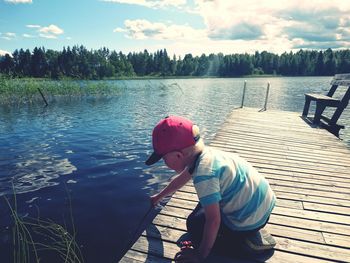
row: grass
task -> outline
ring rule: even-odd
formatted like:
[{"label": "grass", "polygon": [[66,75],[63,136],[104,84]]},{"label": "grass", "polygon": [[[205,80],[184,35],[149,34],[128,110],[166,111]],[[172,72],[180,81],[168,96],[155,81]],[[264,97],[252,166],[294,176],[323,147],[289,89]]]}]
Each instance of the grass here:
[{"label": "grass", "polygon": [[[0,74],[0,105],[16,105],[40,103],[45,104],[40,94],[38,89],[41,90],[49,104],[55,101],[62,100],[68,100],[87,98],[99,99],[100,98],[109,98],[120,95],[121,87],[116,85],[113,81],[103,80],[98,81],[84,80],[73,80],[69,79],[57,80],[45,79],[23,78],[9,78]],[[123,78],[126,79],[139,79],[143,80],[160,79],[173,79],[214,78],[207,76],[198,77],[192,76],[178,77],[145,76],[141,77]],[[275,75],[250,75],[248,76],[243,76],[246,78],[279,77]]]},{"label": "grass", "polygon": [[70,219],[72,227],[72,234],[67,230],[67,226],[58,224],[51,220],[44,220],[39,218],[23,218],[18,214],[16,194],[14,191],[14,200],[12,205],[7,197],[4,198],[9,207],[13,221],[13,227],[12,231],[13,239],[13,262],[18,263],[41,262],[41,255],[46,252],[53,254],[61,259],[61,262],[68,263],[83,263],[84,261],[80,248],[75,239],[76,233],[72,213],[72,208],[71,199],[69,196],[70,215]]},{"label": "grass", "polygon": [[56,100],[65,99],[97,98],[107,98],[119,95],[121,90],[113,83],[106,81],[85,81],[63,80],[58,81],[45,79],[10,79],[0,75],[0,105],[14,105],[40,103],[44,103],[38,89],[40,89],[49,103]]}]

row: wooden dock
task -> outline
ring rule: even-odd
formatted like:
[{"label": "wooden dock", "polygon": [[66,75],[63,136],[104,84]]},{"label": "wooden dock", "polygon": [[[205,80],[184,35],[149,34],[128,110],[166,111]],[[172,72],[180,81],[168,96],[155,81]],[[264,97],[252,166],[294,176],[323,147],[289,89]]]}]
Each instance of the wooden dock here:
[{"label": "wooden dock", "polygon": [[[269,181],[276,194],[278,201],[266,228],[276,239],[277,245],[272,256],[268,258],[244,259],[227,258],[213,254],[206,262],[301,262],[305,263],[314,262],[350,262],[350,149],[341,141],[325,130],[311,127],[301,118],[300,114],[291,112],[271,111],[260,112],[256,109],[243,108],[233,111],[216,135],[210,146],[232,152],[236,152],[253,164]],[[198,200],[192,184],[188,184],[176,193],[143,233],[137,241],[121,260],[121,262],[171,262],[174,256],[179,249],[175,242],[186,232],[186,219],[188,215],[195,206]]]}]

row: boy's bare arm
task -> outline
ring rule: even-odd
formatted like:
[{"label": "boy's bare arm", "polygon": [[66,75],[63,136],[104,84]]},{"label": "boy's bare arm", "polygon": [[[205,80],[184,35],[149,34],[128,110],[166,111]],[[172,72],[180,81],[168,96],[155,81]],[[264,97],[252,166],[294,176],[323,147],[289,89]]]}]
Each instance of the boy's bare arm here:
[{"label": "boy's bare arm", "polygon": [[209,254],[215,242],[220,225],[221,219],[219,203],[215,203],[204,207],[205,215],[205,219],[206,217],[205,223],[202,240],[198,250],[199,255],[201,259],[202,259],[206,258]]},{"label": "boy's bare arm", "polygon": [[155,206],[158,203],[165,197],[171,195],[187,183],[191,178],[191,174],[189,173],[187,167],[185,170],[172,179],[172,181],[159,193],[152,196],[151,197],[152,204]]}]

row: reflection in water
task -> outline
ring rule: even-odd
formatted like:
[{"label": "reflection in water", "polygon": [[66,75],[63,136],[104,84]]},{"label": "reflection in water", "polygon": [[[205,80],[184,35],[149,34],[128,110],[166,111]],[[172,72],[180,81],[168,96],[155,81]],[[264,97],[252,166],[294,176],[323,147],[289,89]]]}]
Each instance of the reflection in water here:
[{"label": "reflection in water", "polygon": [[[32,207],[38,206],[43,217],[60,221],[67,202],[67,194],[64,189],[63,183],[68,187],[71,195],[75,223],[78,231],[77,239],[82,246],[83,252],[89,262],[114,262],[121,248],[125,247],[125,240],[128,240],[149,206],[149,195],[159,191],[173,174],[161,162],[153,167],[145,167],[144,162],[151,151],[151,135],[152,129],[159,119],[171,114],[182,115],[193,120],[201,129],[201,135],[208,144],[233,108],[240,106],[244,79],[236,79],[193,79],[109,81],[112,86],[123,86],[118,96],[109,100],[56,101],[44,109],[39,106],[26,106],[15,108],[0,108],[0,195],[12,193],[12,181],[19,198],[18,207],[22,215],[35,216],[37,211]],[[248,84],[245,105],[260,108],[264,103],[267,81],[271,82],[270,96],[267,108],[302,112],[305,92],[322,92],[321,87],[328,86],[330,78],[248,78]],[[0,236],[10,236],[9,222],[4,219],[8,214],[0,204]],[[8,250],[2,248],[12,240],[3,237],[0,241],[0,258],[6,260]],[[350,120],[349,110],[343,116],[348,116],[345,122]],[[350,141],[349,132],[343,136]],[[350,129],[349,122],[346,130]]]},{"label": "reflection in water", "polygon": [[[17,194],[30,192],[38,190],[44,187],[53,186],[59,184],[55,180],[61,175],[67,175],[72,173],[78,169],[75,166],[71,164],[67,158],[62,159],[58,159],[58,156],[54,156],[50,157],[40,153],[36,155],[32,154],[23,161],[19,161],[15,164],[16,168],[12,172],[14,175],[12,179],[12,182],[14,186],[14,189]],[[0,195],[12,193],[13,192],[12,185],[11,186],[8,181],[7,184],[2,184],[0,188]],[[21,159],[25,157],[22,155]]]}]

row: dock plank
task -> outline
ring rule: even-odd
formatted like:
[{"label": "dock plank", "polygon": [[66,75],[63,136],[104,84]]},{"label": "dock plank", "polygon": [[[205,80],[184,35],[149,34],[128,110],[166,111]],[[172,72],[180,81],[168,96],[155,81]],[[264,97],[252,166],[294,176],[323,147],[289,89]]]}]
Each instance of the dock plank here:
[{"label": "dock plank", "polygon": [[[350,262],[350,149],[340,140],[323,129],[315,128],[306,123],[298,113],[277,111],[258,112],[258,109],[245,108],[234,110],[218,131],[210,146],[239,154],[253,164],[270,183],[277,196],[277,202],[266,228],[276,239],[277,245],[272,254],[266,258],[241,259],[212,254],[205,262],[242,262],[246,263],[255,262],[298,262],[302,263],[313,262]],[[186,233],[186,219],[198,202],[198,198],[191,182],[174,194],[168,203],[159,213],[128,252],[122,257],[121,262],[173,262],[173,257],[179,249],[176,243],[181,236]]]}]

